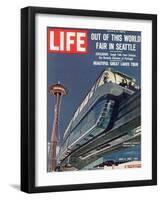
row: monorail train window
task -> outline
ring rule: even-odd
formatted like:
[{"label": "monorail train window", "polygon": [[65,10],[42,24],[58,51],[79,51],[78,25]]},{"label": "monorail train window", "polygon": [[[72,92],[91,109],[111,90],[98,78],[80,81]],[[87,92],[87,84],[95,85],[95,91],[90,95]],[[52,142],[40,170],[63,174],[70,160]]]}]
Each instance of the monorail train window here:
[{"label": "monorail train window", "polygon": [[106,83],[111,83],[109,82],[115,83],[115,77],[113,72],[108,70],[109,71],[105,71],[102,75],[99,81],[98,87]]},{"label": "monorail train window", "polygon": [[109,73],[107,72],[104,73],[103,82],[106,83],[109,81]]},{"label": "monorail train window", "polygon": [[116,82],[117,84],[126,86],[127,85],[128,86],[129,85],[134,87],[135,85],[136,80],[132,78],[118,72],[115,72]]},{"label": "monorail train window", "polygon": [[127,80],[123,78],[122,78],[121,82],[119,84],[120,86],[125,87],[128,85],[127,82]]}]

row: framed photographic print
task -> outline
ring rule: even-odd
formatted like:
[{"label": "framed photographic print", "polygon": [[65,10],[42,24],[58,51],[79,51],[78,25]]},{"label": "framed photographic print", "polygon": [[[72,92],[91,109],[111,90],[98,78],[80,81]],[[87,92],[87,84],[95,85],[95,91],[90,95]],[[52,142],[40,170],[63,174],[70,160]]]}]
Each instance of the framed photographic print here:
[{"label": "framed photographic print", "polygon": [[33,7],[28,7],[21,10],[21,190],[29,193],[59,191],[93,189],[136,186],[157,185],[157,180],[157,16],[153,14],[144,14],[68,9]]}]

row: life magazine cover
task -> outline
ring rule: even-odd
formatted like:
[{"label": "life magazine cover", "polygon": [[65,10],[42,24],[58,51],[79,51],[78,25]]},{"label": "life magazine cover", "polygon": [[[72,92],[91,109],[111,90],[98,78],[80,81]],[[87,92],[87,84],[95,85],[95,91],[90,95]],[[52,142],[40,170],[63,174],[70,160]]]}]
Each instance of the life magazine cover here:
[{"label": "life magazine cover", "polygon": [[47,172],[54,172],[88,170],[113,170],[117,169],[124,170],[128,168],[141,168],[141,32],[124,30],[110,30],[62,27],[47,27],[47,83],[48,87],[47,102],[47,154]]}]

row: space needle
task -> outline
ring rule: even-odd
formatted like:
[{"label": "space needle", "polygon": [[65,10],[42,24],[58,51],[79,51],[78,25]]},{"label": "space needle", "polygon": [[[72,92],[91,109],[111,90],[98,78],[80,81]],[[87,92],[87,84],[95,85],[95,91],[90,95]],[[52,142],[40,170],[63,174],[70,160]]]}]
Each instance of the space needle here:
[{"label": "space needle", "polygon": [[50,86],[49,88],[49,92],[50,94],[55,96],[54,113],[53,125],[52,130],[50,144],[49,154],[48,161],[48,172],[56,171],[56,163],[57,165],[56,156],[56,151],[59,139],[59,133],[58,129],[59,117],[60,108],[62,96],[63,96],[67,95],[67,91],[65,87],[59,82],[58,83]]}]

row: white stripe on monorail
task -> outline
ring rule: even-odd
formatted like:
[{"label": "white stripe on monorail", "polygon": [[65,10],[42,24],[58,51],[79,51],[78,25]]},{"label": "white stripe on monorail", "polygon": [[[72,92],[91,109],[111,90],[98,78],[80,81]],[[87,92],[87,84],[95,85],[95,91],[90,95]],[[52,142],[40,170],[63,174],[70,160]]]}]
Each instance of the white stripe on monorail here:
[{"label": "white stripe on monorail", "polygon": [[[121,143],[122,142],[118,143],[117,143],[109,147],[109,146],[97,151],[90,154],[84,157],[80,157],[83,161],[85,159],[100,152],[112,147],[117,145]],[[125,142],[129,140],[130,139],[132,139],[141,134],[141,132],[139,132],[139,133],[132,137],[127,139],[128,140],[123,141]]]},{"label": "white stripe on monorail", "polygon": [[[99,118],[98,118],[95,124],[96,125],[94,125],[80,137],[76,140],[68,147],[66,147],[70,149],[76,142],[77,142],[83,137],[88,134],[91,130],[97,127],[97,123],[99,122]],[[60,155],[64,156],[63,155],[66,151],[67,150],[63,151],[64,152]],[[102,130],[103,130],[103,129],[102,128]],[[70,138],[70,135],[69,136]]]},{"label": "white stripe on monorail", "polygon": [[81,136],[70,145],[69,148],[71,147],[76,143],[82,138],[86,135],[93,129],[96,127],[96,124],[94,125],[87,131]]},{"label": "white stripe on monorail", "polygon": [[83,137],[89,133],[87,132],[89,132],[94,128],[96,128],[96,126],[99,120],[99,118],[98,118],[95,124],[96,125],[94,125],[86,132],[80,137],[69,146],[69,149],[72,145],[73,147],[73,143],[74,144],[78,141]]},{"label": "white stripe on monorail", "polygon": [[[89,133],[92,129],[96,127],[96,124],[94,125],[80,137],[76,140],[69,146],[66,148],[70,148],[69,149],[83,137]],[[66,150],[61,154],[63,155],[66,151]],[[70,135],[68,136],[70,137]],[[69,138],[69,139],[70,139],[71,138]]]}]

